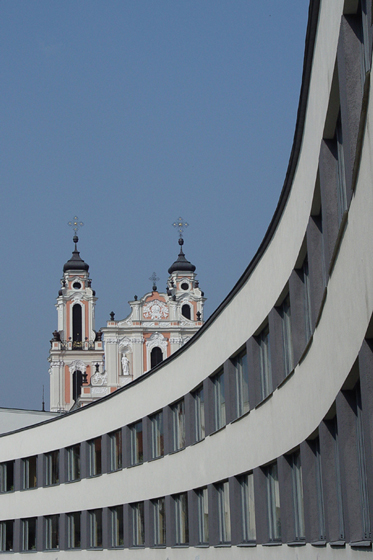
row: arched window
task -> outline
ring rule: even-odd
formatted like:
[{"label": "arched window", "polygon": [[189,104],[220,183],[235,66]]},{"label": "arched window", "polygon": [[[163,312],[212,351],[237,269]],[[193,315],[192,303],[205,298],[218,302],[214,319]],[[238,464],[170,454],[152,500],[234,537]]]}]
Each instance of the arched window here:
[{"label": "arched window", "polygon": [[183,316],[188,319],[190,320],[191,318],[191,313],[190,306],[188,304],[184,304],[181,311]]},{"label": "arched window", "polygon": [[163,361],[163,356],[162,351],[160,347],[154,347],[151,352],[151,368],[155,367],[157,365]]},{"label": "arched window", "polygon": [[82,346],[81,341],[82,343],[82,309],[79,304],[75,304],[72,311],[73,325],[73,348],[81,348]]},{"label": "arched window", "polygon": [[76,402],[78,398],[81,394],[81,390],[83,381],[83,376],[81,371],[77,370],[73,373],[73,379],[72,377],[73,385],[73,400]]}]

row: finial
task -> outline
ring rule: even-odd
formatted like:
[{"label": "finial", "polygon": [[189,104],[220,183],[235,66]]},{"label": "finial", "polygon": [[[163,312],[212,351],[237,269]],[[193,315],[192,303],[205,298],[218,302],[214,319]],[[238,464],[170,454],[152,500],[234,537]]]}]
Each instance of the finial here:
[{"label": "finial", "polygon": [[112,312],[110,312],[110,317],[111,319],[109,320],[114,321],[115,314],[112,310]]},{"label": "finial", "polygon": [[73,228],[74,234],[73,241],[75,244],[76,245],[78,241],[78,238],[77,233],[79,229],[79,228],[84,226],[84,223],[80,221],[79,220],[77,216],[74,216],[73,220],[69,221],[68,224],[69,226]]},{"label": "finial", "polygon": [[185,220],[181,217],[179,217],[178,220],[173,223],[173,227],[177,228],[179,233],[179,244],[182,245],[183,243],[183,232],[185,228],[189,226],[190,225],[186,222],[183,221]]},{"label": "finial", "polygon": [[156,282],[157,281],[159,280],[159,276],[158,278],[155,272],[153,272],[152,276],[148,278],[153,282],[153,284],[152,288],[153,292],[157,291],[157,287]]}]

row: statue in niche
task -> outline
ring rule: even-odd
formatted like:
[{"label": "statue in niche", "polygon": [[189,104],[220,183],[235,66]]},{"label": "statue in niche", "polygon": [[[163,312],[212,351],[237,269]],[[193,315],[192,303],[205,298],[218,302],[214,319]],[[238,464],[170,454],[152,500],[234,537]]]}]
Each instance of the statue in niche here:
[{"label": "statue in niche", "polygon": [[122,363],[122,375],[129,375],[129,361],[125,354],[123,354],[122,357],[121,361]]}]

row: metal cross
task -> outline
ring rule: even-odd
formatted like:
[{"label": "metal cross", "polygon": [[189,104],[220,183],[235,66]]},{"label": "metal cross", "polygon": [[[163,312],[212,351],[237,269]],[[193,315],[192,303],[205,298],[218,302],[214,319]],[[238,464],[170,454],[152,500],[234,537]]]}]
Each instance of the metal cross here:
[{"label": "metal cross", "polygon": [[76,235],[79,228],[85,225],[84,224],[84,223],[80,221],[79,220],[77,216],[74,216],[73,220],[68,222],[68,225],[73,228],[73,230],[75,234]]},{"label": "metal cross", "polygon": [[186,222],[185,223],[182,217],[179,217],[177,221],[172,224],[173,226],[173,227],[177,228],[179,233],[179,237],[182,238],[184,229],[190,225]]},{"label": "metal cross", "polygon": [[152,287],[153,291],[157,291],[157,288],[156,283],[159,279],[156,274],[154,271],[151,277],[149,277],[149,280],[153,282],[153,286]]}]

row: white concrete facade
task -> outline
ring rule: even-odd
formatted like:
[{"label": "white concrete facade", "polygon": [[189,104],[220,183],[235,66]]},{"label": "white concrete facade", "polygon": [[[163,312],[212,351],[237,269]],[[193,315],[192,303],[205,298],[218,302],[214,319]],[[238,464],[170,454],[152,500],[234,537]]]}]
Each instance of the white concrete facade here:
[{"label": "white concrete facade", "polygon": [[[362,77],[357,64],[365,46],[371,60],[371,6],[362,15],[360,3],[327,0],[311,2],[302,88],[295,139],[286,180],[276,213],[258,253],[231,293],[191,341],[162,364],[103,400],[60,418],[1,437],[0,463],[14,462],[15,491],[0,494],[0,523],[13,522],[14,555],[22,552],[25,519],[36,519],[36,558],[91,558],[94,553],[103,558],[173,559],[318,559],[357,558],[363,550],[371,553],[373,436],[372,329],[373,303],[373,226],[372,143],[373,107],[369,67]],[[339,140],[333,87],[336,79],[343,134],[346,200],[339,217],[337,213]],[[24,461],[37,455],[37,488],[22,491]],[[54,451],[59,450],[59,484],[45,486],[46,459]],[[71,512],[81,512],[80,550],[68,549]],[[80,443],[80,474],[76,482],[68,482],[69,448]],[[201,541],[200,490],[207,488],[209,540]],[[156,541],[157,499],[164,498],[166,527],[164,544]],[[242,513],[243,482],[252,476],[255,507]],[[113,508],[119,506],[123,516],[122,537],[117,549],[113,544]],[[55,514],[59,530],[58,549],[48,550],[48,520]],[[197,391],[204,387],[204,433],[198,432]],[[92,440],[100,443],[100,473],[92,471]],[[241,392],[240,363],[244,364],[243,355],[248,363],[248,395]],[[112,459],[115,433],[121,435],[120,465]],[[247,538],[247,517],[256,514],[255,538]],[[291,309],[291,342],[286,333],[286,297]],[[142,455],[136,454],[136,426],[141,421]],[[163,441],[155,430],[162,410]],[[102,538],[97,545],[97,519],[101,519]],[[248,407],[239,415],[239,398]],[[181,417],[184,423],[184,438],[180,444]],[[336,136],[324,133],[331,125]]]}]

